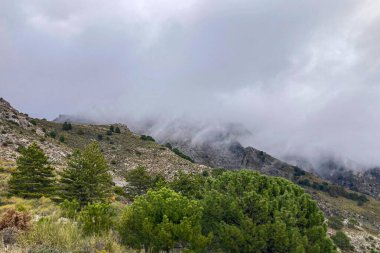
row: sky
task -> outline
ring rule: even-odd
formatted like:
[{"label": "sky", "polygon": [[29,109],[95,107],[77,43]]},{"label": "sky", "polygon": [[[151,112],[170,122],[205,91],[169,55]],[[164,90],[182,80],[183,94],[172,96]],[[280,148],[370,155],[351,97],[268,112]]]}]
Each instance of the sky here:
[{"label": "sky", "polygon": [[324,0],[316,1],[294,0],[289,1],[271,0],[190,0],[186,1],[164,0],[78,0],[74,1],[50,0],[0,0],[0,95],[18,109],[35,117],[53,119],[60,114],[75,114],[86,115],[106,121],[122,121],[127,124],[144,119],[151,119],[181,126],[207,126],[212,129],[229,124],[241,125],[245,130],[239,141],[281,157],[290,154],[299,154],[311,157],[323,153],[333,153],[369,165],[380,165],[380,31],[380,2],[376,0]]}]

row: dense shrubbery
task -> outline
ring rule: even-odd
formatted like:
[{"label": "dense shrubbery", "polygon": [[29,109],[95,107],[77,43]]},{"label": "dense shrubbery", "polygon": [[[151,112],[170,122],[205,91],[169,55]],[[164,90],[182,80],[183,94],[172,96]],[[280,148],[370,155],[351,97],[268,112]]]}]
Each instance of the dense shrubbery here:
[{"label": "dense shrubbery", "polygon": [[131,206],[125,209],[120,226],[120,234],[124,243],[138,250],[142,248],[151,252],[158,252],[162,250],[169,251],[170,249],[177,248],[191,249],[197,252],[204,252],[212,237],[211,232],[208,237],[203,235],[200,222],[202,215],[202,207],[200,203],[194,200],[191,200],[172,190],[165,188],[155,191],[149,191],[146,196],[138,197]]},{"label": "dense shrubbery", "polygon": [[332,185],[326,182],[321,183],[313,182],[309,182],[311,181],[307,179],[303,179],[296,182],[300,185],[311,187],[318,190],[329,193],[329,195],[335,197],[339,196],[356,201],[357,201],[358,205],[362,205],[369,200],[368,199],[364,194],[359,194],[354,192],[350,192],[345,189],[344,187],[336,185]]},{"label": "dense shrubbery", "polygon": [[139,195],[142,195],[146,193],[148,189],[153,188],[162,181],[164,181],[164,177],[162,175],[158,174],[154,175],[150,175],[144,167],[140,166],[136,168],[131,170],[126,173],[125,178],[127,185],[124,187],[126,195],[131,199]]},{"label": "dense shrubbery", "polygon": [[[163,189],[156,191],[148,191],[147,196],[138,198],[126,212],[123,219],[121,234],[123,241],[128,245],[135,248],[145,247],[153,250],[166,250],[170,248],[179,248],[192,249],[198,252],[214,251],[231,252],[333,252],[333,245],[326,235],[326,227],[323,216],[316,204],[301,188],[284,179],[267,177],[251,171],[242,170],[237,172],[221,172],[217,177],[209,177],[199,174],[193,175],[180,173],[174,181],[166,184],[174,191]],[[171,196],[167,199],[184,199],[183,201],[192,201],[192,209],[196,212],[200,212],[200,219],[192,222],[188,227],[189,231],[196,230],[191,233],[202,239],[197,239],[203,245],[199,248],[187,240],[187,244],[183,244],[184,239],[166,229],[173,228],[171,223],[182,224],[180,217],[186,216],[175,214],[187,206],[182,207],[173,203],[165,205],[165,196]],[[173,216],[179,219],[176,223],[169,217]],[[201,235],[197,230],[199,225],[201,229]],[[156,231],[152,234],[147,232],[151,230]],[[144,220],[154,223],[143,223]],[[153,238],[157,238],[160,243],[156,242]],[[202,209],[196,209],[198,204]],[[166,235],[165,239],[159,237]]]},{"label": "dense shrubbery", "polygon": [[[122,246],[118,244],[118,234],[124,246],[139,250],[143,249],[150,252],[168,251],[176,248],[185,252],[299,252],[324,253],[334,252],[332,240],[327,238],[323,215],[309,195],[300,187],[284,179],[265,176],[249,170],[231,171],[220,169],[198,174],[179,173],[169,182],[160,174],[149,174],[144,167],[139,167],[126,173],[126,187],[114,187],[107,163],[97,143],[93,142],[82,151],[77,151],[69,157],[68,166],[61,174],[59,185],[54,185],[54,178],[46,157],[36,144],[22,150],[18,163],[18,167],[10,182],[11,193],[25,196],[26,189],[33,189],[32,196],[43,196],[50,189],[58,188],[62,203],[60,204],[62,220],[52,214],[34,224],[31,230],[22,235],[19,240],[19,244],[29,248],[33,252],[93,252],[104,250],[116,253]],[[112,193],[117,193],[120,199],[127,198],[135,201],[130,205],[114,208],[112,202]],[[338,233],[334,239],[344,247],[345,239]],[[93,250],[98,240],[104,241],[104,245]],[[38,181],[34,181],[30,171],[38,175]],[[301,177],[303,172],[297,172]]]}]

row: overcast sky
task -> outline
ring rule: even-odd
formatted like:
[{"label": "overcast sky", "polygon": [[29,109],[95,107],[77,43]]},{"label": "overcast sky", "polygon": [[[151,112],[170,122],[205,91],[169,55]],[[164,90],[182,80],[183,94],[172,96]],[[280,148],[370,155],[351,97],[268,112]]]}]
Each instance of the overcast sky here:
[{"label": "overcast sky", "polygon": [[53,1],[49,0],[0,0],[0,94],[20,110],[34,116],[52,119],[61,113],[71,114],[86,113],[116,121],[128,118],[160,117],[166,119],[184,118],[194,121],[241,124],[253,134],[241,141],[276,155],[291,153],[313,154],[317,152],[334,152],[363,163],[380,163],[380,0],[321,0],[317,1],[295,0],[288,1],[262,0],[191,0],[187,1],[169,0],[102,0]]}]

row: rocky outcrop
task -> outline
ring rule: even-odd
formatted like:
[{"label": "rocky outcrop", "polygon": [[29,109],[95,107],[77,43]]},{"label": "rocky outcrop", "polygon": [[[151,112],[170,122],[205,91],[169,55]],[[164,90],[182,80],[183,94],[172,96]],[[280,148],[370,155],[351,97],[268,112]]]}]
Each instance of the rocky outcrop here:
[{"label": "rocky outcrop", "polygon": [[173,142],[172,144],[177,147],[196,162],[202,164],[215,168],[236,169],[250,169],[259,171],[268,175],[285,177],[290,179],[294,170],[294,166],[292,166],[275,158],[264,152],[251,147],[244,147],[238,142],[232,142],[229,144],[220,145],[210,142],[206,142],[196,145],[192,145],[191,142]]}]

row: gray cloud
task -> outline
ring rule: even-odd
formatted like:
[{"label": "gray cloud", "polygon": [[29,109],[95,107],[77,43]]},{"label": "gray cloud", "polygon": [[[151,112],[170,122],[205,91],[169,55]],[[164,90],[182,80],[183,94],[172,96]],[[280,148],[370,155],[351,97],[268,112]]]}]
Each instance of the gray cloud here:
[{"label": "gray cloud", "polygon": [[[380,104],[379,68],[380,62],[380,37],[379,3],[373,0],[301,1],[256,0],[252,1],[201,1],[197,0],[185,1],[158,0],[121,1],[82,0],[76,1],[49,1],[5,0],[0,2],[0,94],[21,110],[39,117],[53,118],[60,113],[82,113],[107,121],[124,121],[134,123],[147,118],[156,120],[166,126],[181,119],[186,119],[181,128],[194,122],[203,126],[198,132],[209,133],[210,129],[218,129],[225,123],[241,124],[251,135],[244,134],[240,141],[281,157],[294,153],[314,157],[320,153],[330,152],[350,158],[364,164],[380,164],[380,118],[376,115]],[[155,133],[159,134],[161,130],[156,128]]]}]

